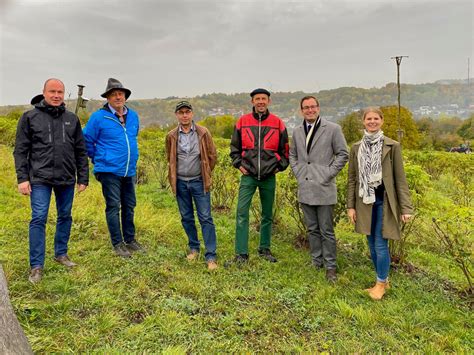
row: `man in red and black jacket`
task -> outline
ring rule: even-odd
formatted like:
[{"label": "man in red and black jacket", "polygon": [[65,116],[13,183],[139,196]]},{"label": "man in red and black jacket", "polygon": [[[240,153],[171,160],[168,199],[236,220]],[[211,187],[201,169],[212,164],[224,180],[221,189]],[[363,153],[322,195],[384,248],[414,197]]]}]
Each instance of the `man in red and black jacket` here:
[{"label": "man in red and black jacket", "polygon": [[277,262],[276,258],[272,255],[270,250],[273,215],[273,207],[276,184],[275,174],[286,169],[289,165],[288,156],[288,136],[286,128],[282,120],[268,111],[268,107],[271,102],[270,92],[265,89],[259,88],[251,92],[251,102],[253,106],[253,112],[240,117],[235,126],[231,141],[231,150],[230,155],[234,165],[242,174],[239,191],[236,221],[235,262],[239,263],[248,262],[249,210],[254,193],[259,187],[262,211],[260,234],[260,243],[258,251],[259,255],[270,262]]}]

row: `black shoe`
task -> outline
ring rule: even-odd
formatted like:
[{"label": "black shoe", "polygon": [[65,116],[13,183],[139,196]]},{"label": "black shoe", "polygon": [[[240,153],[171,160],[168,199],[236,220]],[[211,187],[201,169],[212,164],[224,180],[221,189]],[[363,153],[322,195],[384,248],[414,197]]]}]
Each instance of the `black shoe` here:
[{"label": "black shoe", "polygon": [[327,269],[326,272],[326,277],[327,281],[334,283],[337,281],[337,276],[336,269],[334,268],[332,269]]},{"label": "black shoe", "polygon": [[323,269],[324,267],[325,266],[321,263],[317,263],[319,262],[312,261],[312,266],[317,269],[320,270],[318,269]]},{"label": "black shoe", "polygon": [[272,254],[270,250],[271,249],[259,249],[258,251],[258,255],[266,260],[270,262],[275,263],[277,262],[277,260]]},{"label": "black shoe", "polygon": [[237,254],[232,260],[225,262],[224,267],[227,268],[234,264],[236,264],[240,266],[248,262],[249,258],[249,255],[247,254]]},{"label": "black shoe", "polygon": [[146,251],[144,247],[138,242],[135,240],[133,240],[129,243],[125,243],[125,245],[128,251],[133,253],[134,252],[146,253]]},{"label": "black shoe", "polygon": [[124,258],[129,258],[132,256],[130,252],[127,248],[125,244],[126,243],[121,242],[113,247],[114,251],[116,254],[117,255]]}]

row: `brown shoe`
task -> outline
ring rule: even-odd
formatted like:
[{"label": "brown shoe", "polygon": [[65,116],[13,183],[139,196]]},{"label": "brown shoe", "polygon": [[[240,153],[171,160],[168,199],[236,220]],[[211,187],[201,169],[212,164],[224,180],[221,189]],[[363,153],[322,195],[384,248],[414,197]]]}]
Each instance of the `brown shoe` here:
[{"label": "brown shoe", "polygon": [[209,260],[207,263],[208,270],[211,271],[212,271],[218,268],[218,266],[215,260]]},{"label": "brown shoe", "polygon": [[381,300],[385,293],[386,289],[386,282],[379,282],[377,281],[375,286],[371,289],[367,292],[369,292],[369,296],[374,300]]},{"label": "brown shoe", "polygon": [[32,269],[31,268],[30,274],[28,279],[31,283],[35,284],[41,281],[42,277],[42,267],[36,267]]},{"label": "brown shoe", "polygon": [[[387,290],[391,288],[390,285],[389,281],[387,280],[385,283],[385,290]],[[375,288],[375,284],[373,287],[365,289],[364,291],[369,292]]]},{"label": "brown shoe", "polygon": [[72,267],[77,266],[77,264],[71,261],[67,255],[61,255],[63,256],[55,257],[54,260],[60,264],[61,264],[67,267]]},{"label": "brown shoe", "polygon": [[188,261],[192,261],[196,260],[199,256],[199,251],[195,250],[190,250],[190,251],[186,257]]},{"label": "brown shoe", "polygon": [[337,275],[335,267],[334,269],[327,269],[326,272],[326,277],[327,281],[334,283],[337,281]]}]

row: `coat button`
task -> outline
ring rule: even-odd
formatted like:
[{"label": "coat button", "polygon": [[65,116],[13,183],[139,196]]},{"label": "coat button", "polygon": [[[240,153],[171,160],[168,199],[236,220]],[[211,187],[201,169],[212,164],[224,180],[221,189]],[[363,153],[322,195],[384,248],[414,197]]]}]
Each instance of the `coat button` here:
[{"label": "coat button", "polygon": [[305,180],[308,180],[308,178],[305,178]]},{"label": "coat button", "polygon": [[308,166],[310,163],[311,162],[308,162]]}]

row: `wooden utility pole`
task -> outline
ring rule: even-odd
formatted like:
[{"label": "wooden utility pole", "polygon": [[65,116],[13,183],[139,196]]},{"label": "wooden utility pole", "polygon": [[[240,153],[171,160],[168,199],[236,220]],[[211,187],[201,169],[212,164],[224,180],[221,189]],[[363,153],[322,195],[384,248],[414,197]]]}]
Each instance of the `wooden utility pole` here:
[{"label": "wooden utility pole", "polygon": [[470,87],[470,57],[468,57],[467,60],[467,84],[469,90]]},{"label": "wooden utility pole", "polygon": [[78,96],[76,104],[75,113],[77,116],[80,107],[81,108],[86,108],[86,104],[88,100],[87,98],[82,97],[83,93],[83,88],[86,86],[78,84]]},{"label": "wooden utility pole", "polygon": [[398,128],[397,130],[399,143],[402,144],[403,132],[401,128],[401,111],[400,90],[400,67],[402,60],[404,57],[408,58],[408,56],[397,56],[395,57],[391,57],[391,59],[395,59],[396,60],[397,70],[397,78],[398,98]]}]

